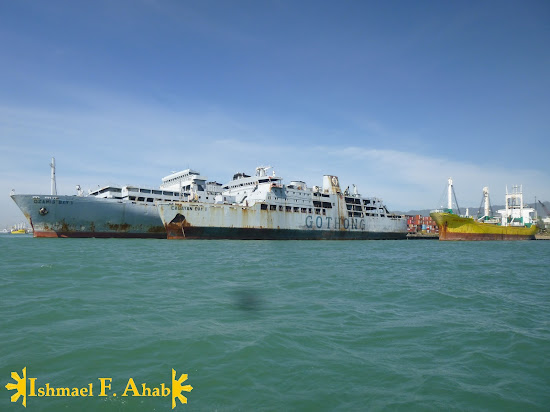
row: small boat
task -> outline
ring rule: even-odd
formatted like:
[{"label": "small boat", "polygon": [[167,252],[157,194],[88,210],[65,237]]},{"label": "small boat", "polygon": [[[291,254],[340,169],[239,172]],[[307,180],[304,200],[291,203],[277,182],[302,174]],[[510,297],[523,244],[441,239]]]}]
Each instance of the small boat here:
[{"label": "small boat", "polygon": [[13,234],[26,234],[26,229],[22,227],[22,224],[11,229],[10,233]]}]

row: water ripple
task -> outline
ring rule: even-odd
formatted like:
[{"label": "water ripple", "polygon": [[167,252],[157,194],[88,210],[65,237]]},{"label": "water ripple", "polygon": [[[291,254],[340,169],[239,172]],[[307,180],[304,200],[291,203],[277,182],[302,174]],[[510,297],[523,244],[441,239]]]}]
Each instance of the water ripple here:
[{"label": "water ripple", "polygon": [[[188,397],[192,410],[434,410],[545,410],[550,402],[550,279],[546,273],[550,263],[550,242],[482,242],[478,243],[414,242],[320,242],[190,241],[0,238],[2,292],[0,301],[1,377],[27,366],[29,376],[60,385],[83,385],[102,376],[110,376],[119,392],[131,376],[138,382],[169,382],[171,367],[188,374],[194,388]],[[84,399],[28,399],[42,410],[171,410],[170,400],[149,398],[96,398]],[[0,409],[11,407],[6,391],[0,398]]]}]

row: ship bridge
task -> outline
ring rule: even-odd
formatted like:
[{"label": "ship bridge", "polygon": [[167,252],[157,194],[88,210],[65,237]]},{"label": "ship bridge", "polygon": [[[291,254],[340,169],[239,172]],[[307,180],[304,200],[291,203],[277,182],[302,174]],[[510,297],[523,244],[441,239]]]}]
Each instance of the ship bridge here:
[{"label": "ship bridge", "polygon": [[234,174],[233,179],[228,183],[223,186],[223,190],[233,190],[243,188],[253,188],[258,185],[267,183],[276,185],[280,186],[283,179],[275,175],[274,171],[272,175],[268,175],[267,171],[272,167],[270,166],[261,166],[256,168],[255,176],[251,176],[241,172]]},{"label": "ship bridge", "polygon": [[187,182],[193,180],[202,180],[206,181],[208,179],[204,176],[200,176],[200,172],[191,169],[187,169],[182,171],[174,173],[162,178],[162,183],[160,186],[161,189],[174,189],[179,188],[181,182]]}]

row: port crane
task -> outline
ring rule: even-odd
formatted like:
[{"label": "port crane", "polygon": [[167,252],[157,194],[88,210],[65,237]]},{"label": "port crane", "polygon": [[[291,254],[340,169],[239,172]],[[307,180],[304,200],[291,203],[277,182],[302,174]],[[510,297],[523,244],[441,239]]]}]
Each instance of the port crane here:
[{"label": "port crane", "polygon": [[541,205],[543,209],[547,215],[548,216],[550,217],[550,212],[546,206],[539,200],[538,201]]}]

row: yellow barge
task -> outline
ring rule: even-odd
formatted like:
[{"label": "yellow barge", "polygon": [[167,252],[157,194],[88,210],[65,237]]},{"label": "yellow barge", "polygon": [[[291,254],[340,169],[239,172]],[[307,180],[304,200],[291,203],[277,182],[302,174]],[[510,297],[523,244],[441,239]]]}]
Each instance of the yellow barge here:
[{"label": "yellow barge", "polygon": [[453,193],[452,179],[449,179],[448,196],[448,209],[431,211],[430,215],[439,226],[439,240],[463,240],[467,241],[484,240],[534,240],[538,228],[532,221],[531,214],[535,209],[524,207],[521,189],[515,186],[510,194],[506,193],[506,208],[498,211],[500,218],[489,216],[490,205],[488,188],[483,189],[485,208],[485,214],[477,220],[470,216],[461,216],[453,213],[452,204],[452,197]]},{"label": "yellow barge", "polygon": [[537,230],[537,226],[533,224],[529,226],[503,226],[499,224],[485,223],[479,222],[470,217],[463,217],[455,214],[442,212],[433,212],[429,215],[435,220],[439,227],[439,240],[534,240]]}]

